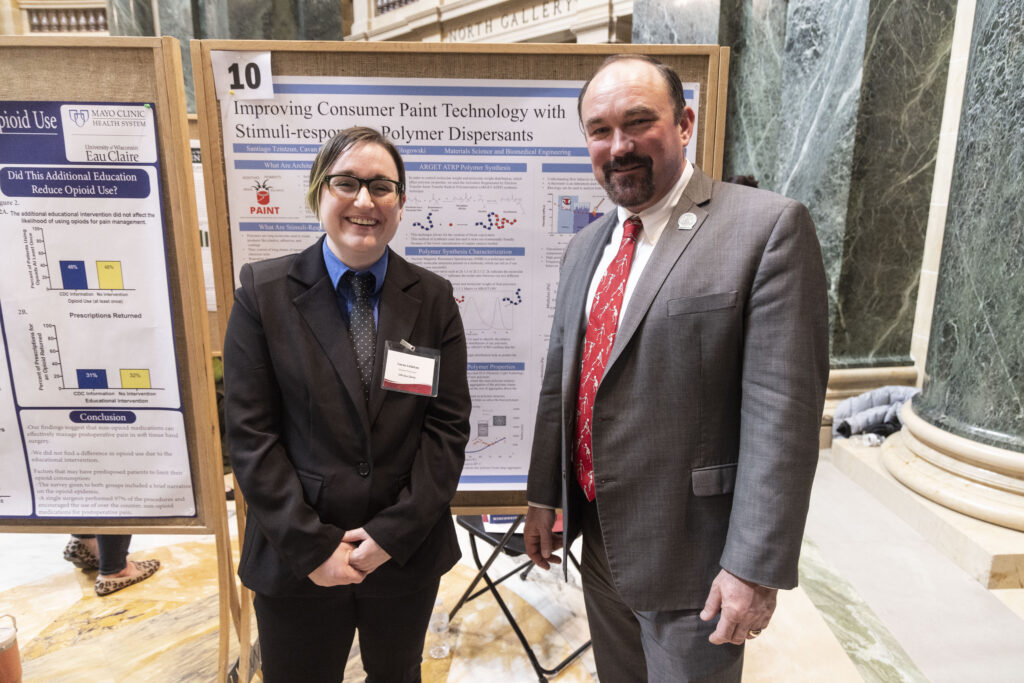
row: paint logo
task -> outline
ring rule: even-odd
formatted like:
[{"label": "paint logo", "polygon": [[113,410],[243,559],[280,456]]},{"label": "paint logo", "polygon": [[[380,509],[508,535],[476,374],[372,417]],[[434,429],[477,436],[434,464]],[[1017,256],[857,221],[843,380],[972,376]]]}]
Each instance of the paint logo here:
[{"label": "paint logo", "polygon": [[252,188],[256,193],[256,206],[250,206],[250,215],[275,215],[279,214],[279,207],[270,205],[271,199],[271,191],[275,189],[269,185],[269,178],[263,178],[265,179],[256,181]]}]

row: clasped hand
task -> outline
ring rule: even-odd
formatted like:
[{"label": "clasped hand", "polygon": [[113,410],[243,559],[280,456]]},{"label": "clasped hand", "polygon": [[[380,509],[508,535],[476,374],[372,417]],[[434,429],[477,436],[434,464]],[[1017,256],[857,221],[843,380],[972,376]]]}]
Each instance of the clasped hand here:
[{"label": "clasped hand", "polygon": [[326,587],[361,583],[370,573],[389,560],[391,556],[365,532],[362,527],[347,532],[331,556],[308,576],[318,586]]}]

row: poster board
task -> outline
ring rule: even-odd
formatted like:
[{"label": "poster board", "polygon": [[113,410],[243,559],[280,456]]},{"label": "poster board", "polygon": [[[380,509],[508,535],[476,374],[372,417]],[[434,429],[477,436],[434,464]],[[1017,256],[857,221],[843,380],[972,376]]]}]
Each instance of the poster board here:
[{"label": "poster board", "polygon": [[[215,533],[225,515],[215,403],[192,182],[179,45],[173,38],[128,38],[1,37],[0,50],[5,76],[0,83],[0,103],[5,103],[2,175],[5,216],[0,216],[5,245],[19,245],[3,255],[10,263],[4,278],[5,388],[18,407],[3,414],[5,434],[20,431],[21,453],[3,453],[6,462],[24,458],[33,496],[30,514],[4,515],[0,506],[0,531],[111,533]],[[43,474],[45,461],[60,467],[45,470],[52,482],[68,476],[66,500],[75,500],[105,487],[111,493],[93,498],[95,512],[76,502],[68,511],[43,507]],[[33,441],[40,433],[36,419],[57,430],[48,457]],[[28,386],[23,375],[28,338],[37,357],[29,371],[38,374],[39,387]],[[25,117],[47,120],[54,130],[45,133]],[[134,499],[177,501],[172,503],[127,503]],[[178,495],[161,498],[160,489],[176,488]],[[114,453],[126,464],[111,462]]]},{"label": "poster board", "polygon": [[[571,225],[575,211],[597,217],[599,196],[576,191],[587,179],[595,187],[577,119],[575,92],[607,56],[623,52],[650,53],[674,67],[684,84],[692,84],[698,123],[690,158],[714,178],[721,175],[728,48],[712,46],[360,43],[203,40],[191,43],[218,302],[222,330],[230,313],[238,270],[244,262],[277,255],[269,238],[259,246],[246,231],[287,231],[291,252],[299,251],[319,237],[319,226],[301,206],[302,179],[328,129],[355,125],[388,126],[407,164],[410,190],[402,225],[392,246],[402,255],[452,279],[466,325],[512,330],[513,305],[515,320],[553,305],[558,261],[565,244],[582,225]],[[475,448],[496,446],[502,429],[516,426],[513,457],[527,461],[533,413],[548,329],[534,320],[525,363],[479,363],[484,370],[513,365],[521,380],[509,391],[532,396],[517,403],[516,414],[477,416],[478,393],[474,392],[473,432],[462,482],[466,483]],[[544,224],[552,242],[529,256],[534,265],[543,261],[548,283],[531,271],[532,265],[510,265],[504,292],[485,292],[437,265],[454,252],[441,233],[460,224],[481,229],[471,240],[475,255],[488,249],[481,240],[494,236],[494,262],[477,262],[478,283],[500,271],[501,256],[524,257],[525,247],[503,238],[519,227]],[[454,504],[462,513],[481,508],[491,511],[525,505],[525,473],[517,476],[517,490],[485,482],[503,478],[488,473],[458,492]],[[526,219],[533,206],[510,208],[541,163],[529,157],[546,157],[574,177],[568,184],[551,182],[541,189],[548,212]],[[249,101],[226,87],[224,53],[244,51],[265,60],[262,73],[248,72],[246,62],[235,63],[231,87],[267,87],[271,74],[277,93]],[[456,201],[449,188],[464,189],[463,205],[486,203],[486,195],[470,193],[491,183],[507,201],[505,212],[478,207],[482,215],[474,221],[465,207],[458,217],[441,216],[445,207]],[[549,121],[539,121],[537,110],[556,111],[560,133],[545,136]],[[443,166],[446,155],[458,170],[454,179],[428,175]],[[560,232],[558,202],[565,201],[566,230]],[[503,119],[485,131],[480,118]],[[474,364],[474,337],[469,333],[471,371]],[[500,381],[493,382],[492,395],[505,391]],[[485,306],[470,308],[474,293]],[[519,151],[506,155],[500,147],[512,146]],[[243,205],[238,198],[244,194],[253,198]]]}]

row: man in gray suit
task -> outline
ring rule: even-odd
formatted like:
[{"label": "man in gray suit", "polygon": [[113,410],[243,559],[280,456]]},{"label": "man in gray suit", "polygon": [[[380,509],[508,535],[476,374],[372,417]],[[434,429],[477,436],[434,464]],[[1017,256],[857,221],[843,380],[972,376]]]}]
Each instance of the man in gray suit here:
[{"label": "man in gray suit", "polygon": [[829,367],[826,284],[818,239],[805,206],[765,191],[713,181],[684,159],[684,148],[694,132],[694,112],[685,104],[678,76],[660,62],[638,55],[621,55],[607,59],[581,91],[579,113],[596,178],[619,208],[574,236],[564,258],[536,424],[528,486],[529,511],[524,532],[529,555],[547,570],[563,540],[552,531],[557,506],[564,510],[566,544],[583,532],[583,586],[598,672],[603,683],[630,681],[736,681],[741,676],[743,643],[768,626],[779,590],[796,586],[798,557],[817,457],[818,431]]}]

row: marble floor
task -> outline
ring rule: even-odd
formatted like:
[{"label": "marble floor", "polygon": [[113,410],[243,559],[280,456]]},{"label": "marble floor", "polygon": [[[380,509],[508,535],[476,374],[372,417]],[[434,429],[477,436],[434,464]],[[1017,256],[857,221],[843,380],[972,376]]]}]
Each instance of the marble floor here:
[{"label": "marble floor", "polygon": [[[817,477],[801,562],[801,588],[780,594],[779,606],[770,628],[747,647],[745,682],[946,681],[1024,682],[1024,589],[991,591],[983,588],[868,493],[831,464],[825,452]],[[68,681],[215,681],[218,623],[213,538],[197,536],[135,536],[131,557],[160,559],[164,567],[151,579],[103,599],[94,595],[91,575],[75,570],[60,558],[66,536],[46,534],[0,534],[0,613],[17,615],[25,683]],[[453,622],[449,636],[450,657],[424,660],[424,682],[515,682],[536,680],[520,646],[490,596],[485,595],[467,604]],[[578,578],[566,583],[559,576],[535,570],[525,579],[511,578],[500,589],[544,664],[555,663],[588,638]],[[450,609],[474,573],[468,547],[462,562],[442,580],[441,597]],[[554,681],[594,682],[598,680],[589,651]],[[362,681],[357,652],[352,653],[345,681]],[[502,557],[495,572],[512,568],[512,560]]]}]

